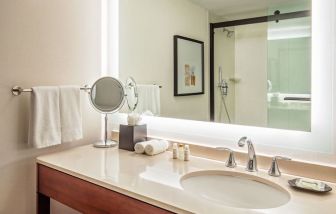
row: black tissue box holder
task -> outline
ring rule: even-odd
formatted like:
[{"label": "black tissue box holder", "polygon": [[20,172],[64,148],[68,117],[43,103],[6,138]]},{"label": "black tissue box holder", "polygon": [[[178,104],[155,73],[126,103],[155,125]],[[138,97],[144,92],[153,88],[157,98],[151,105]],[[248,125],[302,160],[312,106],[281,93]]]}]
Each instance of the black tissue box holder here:
[{"label": "black tissue box holder", "polygon": [[147,125],[145,124],[141,125],[137,125],[133,126],[127,125],[120,125],[119,138],[119,149],[127,150],[130,151],[134,151],[134,145],[139,142],[142,142],[147,140]]}]

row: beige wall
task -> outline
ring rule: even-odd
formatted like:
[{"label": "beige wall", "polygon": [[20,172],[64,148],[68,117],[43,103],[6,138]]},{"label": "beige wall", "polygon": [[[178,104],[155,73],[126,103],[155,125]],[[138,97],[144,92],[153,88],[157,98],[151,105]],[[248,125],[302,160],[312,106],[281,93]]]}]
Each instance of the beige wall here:
[{"label": "beige wall", "polygon": [[[78,145],[90,143],[100,137],[100,117],[91,107],[84,93],[82,96],[84,140],[47,149],[32,149],[27,144],[27,138],[29,103],[29,93],[18,97],[12,97],[10,90],[13,85],[28,87],[42,85],[74,84],[79,85],[93,82],[99,75],[99,55],[100,51],[99,44],[100,1],[92,0],[0,0],[0,7],[0,129],[0,213],[9,214],[30,214],[35,213],[35,207],[36,175],[34,158],[39,155],[62,150]],[[68,213],[68,209],[57,210],[60,206],[53,205],[55,213]]]},{"label": "beige wall", "polygon": [[[151,84],[156,83],[162,85],[161,94],[161,116],[167,117],[200,120],[209,120],[209,80],[208,47],[209,33],[208,12],[204,9],[192,3],[188,0],[122,0],[120,3],[120,80],[125,81],[128,76],[133,76],[138,83],[145,84]],[[205,42],[205,94],[201,95],[181,97],[174,97],[173,94],[173,35],[179,35],[193,38]]]},{"label": "beige wall", "polygon": [[235,76],[240,79],[239,83],[235,85],[235,121],[237,124],[266,127],[267,125],[267,50],[267,31],[268,23],[262,23],[258,24],[235,26]]}]

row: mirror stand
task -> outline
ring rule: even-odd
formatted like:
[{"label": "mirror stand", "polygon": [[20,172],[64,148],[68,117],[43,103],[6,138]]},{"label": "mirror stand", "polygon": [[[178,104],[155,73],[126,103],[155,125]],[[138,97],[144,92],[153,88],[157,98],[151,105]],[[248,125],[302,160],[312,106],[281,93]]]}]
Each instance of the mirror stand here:
[{"label": "mirror stand", "polygon": [[104,140],[96,143],[94,145],[95,148],[108,148],[115,147],[117,144],[117,142],[109,140],[108,139],[108,132],[107,128],[108,120],[108,114],[105,114],[105,129]]}]

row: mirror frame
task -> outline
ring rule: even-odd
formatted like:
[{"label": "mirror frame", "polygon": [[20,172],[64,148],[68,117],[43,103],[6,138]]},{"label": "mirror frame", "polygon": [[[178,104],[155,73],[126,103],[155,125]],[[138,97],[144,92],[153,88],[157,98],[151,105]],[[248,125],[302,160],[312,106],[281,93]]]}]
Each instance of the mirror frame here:
[{"label": "mirror frame", "polygon": [[[129,110],[129,111],[133,112],[137,108],[139,101],[139,96],[138,91],[137,84],[133,77],[128,77],[125,84],[125,93],[127,106]],[[129,97],[127,93],[127,89],[128,91],[129,89],[133,89],[134,94],[134,98],[136,98],[136,101],[133,107],[131,109],[131,107],[129,103]],[[134,85],[131,84],[133,83]]]},{"label": "mirror frame", "polygon": [[[121,81],[113,77],[107,76],[100,78],[94,82],[90,89],[89,98],[91,104],[95,110],[102,114],[112,114],[119,111],[123,106],[125,102],[125,93],[124,86]],[[93,103],[92,98],[92,93],[94,86],[100,81],[104,79],[112,79],[118,83],[121,89],[122,93],[122,97],[123,97],[121,102],[120,102],[119,106],[111,111],[105,112],[97,108],[97,106]]]}]

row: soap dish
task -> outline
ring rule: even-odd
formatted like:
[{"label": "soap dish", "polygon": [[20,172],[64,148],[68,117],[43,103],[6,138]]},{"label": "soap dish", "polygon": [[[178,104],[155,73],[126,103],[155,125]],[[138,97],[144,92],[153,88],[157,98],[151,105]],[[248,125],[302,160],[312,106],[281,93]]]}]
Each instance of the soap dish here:
[{"label": "soap dish", "polygon": [[[308,191],[318,193],[326,193],[332,191],[332,188],[326,184],[322,182],[318,181],[307,180],[307,179],[296,178],[296,179],[289,180],[288,182],[290,186],[296,189]],[[315,188],[314,186],[315,184]],[[307,185],[304,185],[305,184]]]}]

